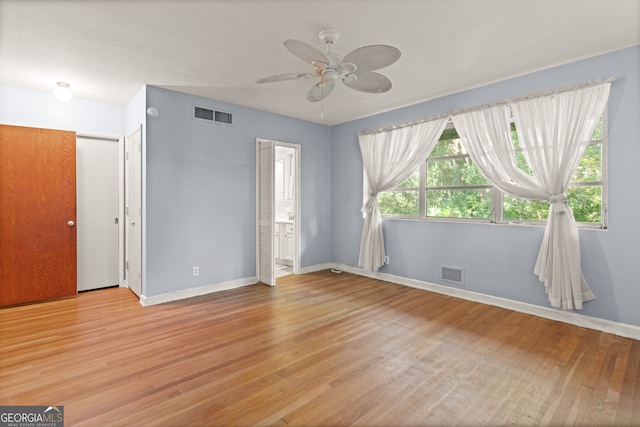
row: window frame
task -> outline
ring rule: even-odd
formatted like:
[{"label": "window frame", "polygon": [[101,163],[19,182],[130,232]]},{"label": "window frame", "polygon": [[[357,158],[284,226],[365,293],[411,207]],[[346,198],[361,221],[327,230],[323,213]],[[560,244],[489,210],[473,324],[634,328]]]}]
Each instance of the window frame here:
[{"label": "window frame", "polygon": [[[473,162],[468,153],[448,156],[430,157],[424,162],[425,170],[424,176],[425,184],[425,188],[423,193],[423,198],[422,205],[424,205],[425,214],[422,219],[429,220],[439,220],[460,222],[489,223],[494,222],[495,214],[495,201],[494,199],[497,188],[490,183],[485,185],[453,186],[443,186],[429,187],[427,186],[428,176],[428,169],[427,167],[429,160],[436,161],[463,159],[467,159],[467,158]],[[427,193],[429,191],[453,191],[476,190],[480,190],[485,189],[492,191],[492,215],[488,218],[451,217],[427,216],[427,204],[428,200]],[[447,125],[446,129],[454,129],[452,120]]]},{"label": "window frame", "polygon": [[[548,221],[520,220],[504,220],[504,199],[505,193],[493,185],[449,186],[427,187],[428,160],[435,160],[465,158],[471,158],[467,153],[450,156],[429,157],[418,169],[419,184],[418,188],[393,188],[384,192],[397,192],[418,191],[418,216],[404,215],[381,214],[383,219],[470,223],[480,223],[522,226],[545,226]],[[475,189],[487,189],[492,191],[492,212],[489,218],[471,218],[427,216],[427,192],[435,190],[455,191],[460,190],[473,190]],[[601,139],[591,141],[589,145],[601,145],[601,181],[573,182],[569,184],[569,188],[574,187],[601,187],[601,221],[596,223],[586,222],[576,222],[578,228],[607,230],[608,225],[608,107],[606,105],[601,118]],[[438,142],[444,138],[451,139],[447,132],[451,133],[451,129],[455,129],[452,120],[449,121]],[[516,153],[522,152],[522,148],[516,148]]]}]

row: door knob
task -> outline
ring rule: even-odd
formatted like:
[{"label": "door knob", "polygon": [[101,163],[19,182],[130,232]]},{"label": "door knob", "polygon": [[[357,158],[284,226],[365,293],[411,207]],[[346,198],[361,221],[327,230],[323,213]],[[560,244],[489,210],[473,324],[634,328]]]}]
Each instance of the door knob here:
[{"label": "door knob", "polygon": [[69,222],[67,223],[69,227],[73,227],[75,225],[74,221],[70,220],[71,221],[67,221]]}]

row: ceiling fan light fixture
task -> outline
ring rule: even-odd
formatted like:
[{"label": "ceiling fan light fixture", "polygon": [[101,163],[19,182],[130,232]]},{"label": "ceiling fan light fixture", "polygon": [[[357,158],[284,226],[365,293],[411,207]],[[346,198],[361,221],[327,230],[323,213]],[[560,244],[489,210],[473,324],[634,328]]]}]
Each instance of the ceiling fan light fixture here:
[{"label": "ceiling fan light fixture", "polygon": [[69,101],[72,97],[72,93],[70,89],[70,85],[68,83],[64,82],[57,82],[57,86],[54,90],[54,96],[60,101],[65,102]]},{"label": "ceiling fan light fixture", "polygon": [[319,33],[319,38],[326,47],[326,54],[305,42],[292,39],[284,40],[284,47],[300,59],[314,67],[314,74],[307,75],[298,73],[280,74],[266,77],[258,80],[257,83],[267,83],[313,77],[320,78],[320,82],[315,84],[308,90],[306,98],[311,102],[321,101],[331,93],[335,86],[335,82],[339,79],[349,88],[361,92],[372,94],[379,94],[389,91],[392,86],[391,81],[385,76],[374,71],[389,66],[399,60],[401,53],[399,49],[392,46],[380,44],[365,46],[354,50],[343,56],[331,52],[331,46],[336,42],[340,35],[338,31],[333,29],[325,29]]}]

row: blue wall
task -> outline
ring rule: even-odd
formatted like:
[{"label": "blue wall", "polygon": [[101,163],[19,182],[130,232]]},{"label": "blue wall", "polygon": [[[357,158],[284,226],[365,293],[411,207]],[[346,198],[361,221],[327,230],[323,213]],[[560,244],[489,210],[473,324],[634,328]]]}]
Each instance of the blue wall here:
[{"label": "blue wall", "polygon": [[[328,262],[331,258],[331,196],[330,191],[331,131],[329,127],[252,109],[149,86],[146,95],[147,107],[157,107],[160,117],[147,119],[146,146],[146,204],[145,208],[146,240],[145,296],[150,296],[255,276],[255,238],[256,137],[301,144],[301,267]],[[194,104],[233,113],[233,127],[193,119],[191,113]],[[199,265],[201,275],[192,278],[193,265]]]},{"label": "blue wall", "polygon": [[[331,262],[356,266],[363,221],[360,211],[362,196],[362,167],[356,132],[402,123],[502,99],[611,76],[615,77],[609,101],[609,230],[580,230],[583,271],[597,299],[585,304],[582,314],[640,326],[640,286],[636,267],[640,262],[640,223],[637,219],[640,205],[640,45],[604,55],[515,78],[329,128],[321,125],[153,87],[143,88],[126,107],[75,99],[62,105],[50,94],[0,85],[0,123],[74,130],[80,132],[124,137],[142,122],[146,153],[143,195],[146,199],[143,266],[144,294],[150,296],[255,276],[255,137],[302,144],[302,187],[301,238],[303,267]],[[392,261],[382,272],[439,284],[440,264],[465,267],[465,289],[549,308],[543,284],[532,273],[544,229],[539,227],[412,221],[384,220],[386,250]],[[190,118],[193,103],[233,113],[234,126],[230,127],[201,122]],[[155,106],[160,112],[158,119],[144,117],[147,106]],[[200,276],[195,278],[190,274],[192,265],[200,265]]]},{"label": "blue wall", "polygon": [[[640,311],[637,307],[640,297],[640,281],[637,267],[640,261],[640,222],[637,217],[640,210],[640,100],[640,46],[618,51],[451,95],[419,104],[336,126],[332,130],[332,254],[334,262],[357,267],[363,220],[360,211],[362,196],[362,163],[356,133],[411,121],[503,99],[612,76],[617,79],[612,85],[608,108],[609,162],[609,230],[580,230],[583,272],[597,299],[586,303],[581,313],[588,315],[640,326]],[[545,229],[537,227],[399,220],[384,220],[385,248],[391,262],[379,271],[403,277],[447,285],[439,279],[440,264],[465,267],[465,289],[472,291],[542,306],[550,306],[542,284],[532,272]]]}]

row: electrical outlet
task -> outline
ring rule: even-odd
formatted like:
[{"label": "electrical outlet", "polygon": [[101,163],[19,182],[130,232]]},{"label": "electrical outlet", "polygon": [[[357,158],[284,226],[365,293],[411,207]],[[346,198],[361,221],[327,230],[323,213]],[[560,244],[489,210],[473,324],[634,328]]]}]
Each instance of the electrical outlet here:
[{"label": "electrical outlet", "polygon": [[193,266],[192,273],[194,277],[199,276],[199,267],[197,266]]},{"label": "electrical outlet", "polygon": [[384,264],[390,264],[390,261],[389,256],[385,256],[384,259]]}]

